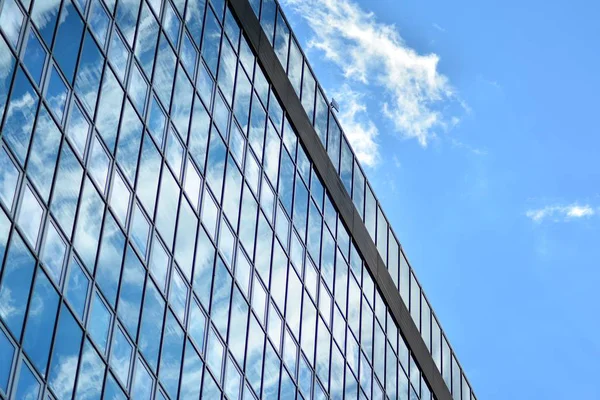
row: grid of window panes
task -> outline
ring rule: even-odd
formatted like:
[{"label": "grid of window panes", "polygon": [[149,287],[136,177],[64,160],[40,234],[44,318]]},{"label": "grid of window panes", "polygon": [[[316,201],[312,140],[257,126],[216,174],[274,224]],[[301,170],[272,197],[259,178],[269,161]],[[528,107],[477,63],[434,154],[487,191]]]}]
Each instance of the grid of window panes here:
[{"label": "grid of window panes", "polygon": [[338,173],[347,192],[351,197],[396,285],[435,362],[454,398],[458,400],[469,400],[475,396],[438,322],[394,233],[361,168],[337,119],[330,108],[327,100],[277,1],[273,0],[250,0],[253,9],[280,62],[287,74],[304,108]]},{"label": "grid of window panes", "polygon": [[283,399],[368,398],[432,399],[430,391],[347,232],[225,2],[150,0],[0,0],[0,398],[86,399],[167,398],[245,399],[279,397]]}]

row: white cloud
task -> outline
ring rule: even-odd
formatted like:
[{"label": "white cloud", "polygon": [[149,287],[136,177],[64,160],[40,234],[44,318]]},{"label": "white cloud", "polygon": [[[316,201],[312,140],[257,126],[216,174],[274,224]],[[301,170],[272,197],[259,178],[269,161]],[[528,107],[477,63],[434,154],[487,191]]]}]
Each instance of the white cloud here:
[{"label": "white cloud", "polygon": [[437,23],[433,23],[432,26],[437,30],[441,32],[446,32],[446,29],[445,29],[438,24]]},{"label": "white cloud", "polygon": [[[309,47],[321,50],[327,59],[337,65],[346,79],[355,87],[359,85],[377,96],[379,112],[391,122],[400,138],[415,138],[424,148],[437,132],[446,130],[454,125],[453,118],[442,112],[448,101],[456,101],[460,105],[447,78],[438,71],[439,57],[435,54],[421,55],[407,45],[399,34],[395,26],[378,22],[373,13],[366,12],[351,0],[283,0],[286,6],[304,18],[313,31],[313,36],[309,42]],[[360,131],[353,135],[351,131],[355,126],[344,119],[340,118],[347,134],[351,138],[354,149],[358,152],[363,144],[355,140],[362,135]],[[373,133],[367,121],[366,133]],[[365,140],[368,145],[374,135]],[[340,104],[345,99],[339,98]],[[349,114],[354,117],[352,109]]]},{"label": "white cloud", "polygon": [[338,90],[333,92],[334,98],[338,99],[341,106],[338,116],[347,138],[361,163],[368,166],[374,166],[378,161],[379,152],[376,140],[378,134],[378,130],[374,123],[368,116],[363,94],[352,90],[346,83]]},{"label": "white cloud", "polygon": [[451,138],[451,140],[450,141],[453,147],[465,150],[476,156],[483,156],[487,155],[487,150],[475,147],[474,147],[455,138]]},{"label": "white cloud", "polygon": [[580,205],[574,203],[566,206],[557,205],[547,206],[542,208],[529,210],[526,212],[526,216],[536,223],[540,223],[545,220],[549,219],[555,222],[565,221],[587,217],[591,217],[597,213],[590,205]]}]

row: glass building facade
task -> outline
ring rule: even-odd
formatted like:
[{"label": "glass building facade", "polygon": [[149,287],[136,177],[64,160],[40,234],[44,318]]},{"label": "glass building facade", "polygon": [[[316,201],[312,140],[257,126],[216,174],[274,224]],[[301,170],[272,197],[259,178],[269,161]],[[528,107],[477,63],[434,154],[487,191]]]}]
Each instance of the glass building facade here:
[{"label": "glass building facade", "polygon": [[[281,10],[274,0],[0,0],[0,399],[307,399],[476,399],[423,292]],[[382,262],[396,292],[383,292],[373,271],[373,255]],[[284,97],[272,69],[283,71],[296,98]],[[348,201],[341,204],[330,175],[323,175],[323,161],[332,169]],[[300,104],[311,131],[298,131],[298,115],[289,112],[292,103]],[[357,238],[347,217],[350,206],[368,236]],[[414,351],[415,337],[398,327],[412,324],[426,353]],[[317,161],[311,149],[316,142],[329,158]],[[246,24],[260,29],[261,46]],[[397,309],[407,310],[407,321],[399,322]],[[280,64],[263,63],[270,56]]]}]

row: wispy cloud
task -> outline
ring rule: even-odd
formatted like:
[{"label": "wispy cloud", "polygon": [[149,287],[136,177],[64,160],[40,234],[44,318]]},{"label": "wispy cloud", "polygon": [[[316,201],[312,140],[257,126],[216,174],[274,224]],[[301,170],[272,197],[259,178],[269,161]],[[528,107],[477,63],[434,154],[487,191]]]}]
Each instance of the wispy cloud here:
[{"label": "wispy cloud", "polygon": [[594,216],[597,212],[593,207],[587,204],[585,205],[580,205],[576,203],[564,206],[562,205],[551,205],[536,209],[531,209],[526,212],[526,216],[536,223],[541,223],[544,221],[549,220],[555,222],[561,222]]},{"label": "wispy cloud", "polygon": [[487,155],[487,150],[478,148],[470,145],[459,140],[455,138],[451,138],[451,140],[450,141],[453,147],[465,150],[468,152],[478,156],[483,156]]},{"label": "wispy cloud", "polygon": [[444,32],[446,32],[446,29],[442,27],[438,24],[437,23],[433,23],[432,26],[437,30],[443,33]]},{"label": "wispy cloud", "polygon": [[366,105],[364,101],[364,95],[351,89],[346,83],[341,88],[333,92],[333,96],[337,99],[340,99],[341,110],[338,116],[344,128],[344,131],[356,154],[361,163],[368,166],[375,166],[378,161],[379,153],[376,137],[378,136],[378,130],[372,120],[368,117]]},{"label": "wispy cloud", "polygon": [[[370,113],[378,113],[391,122],[395,132],[402,138],[416,139],[424,147],[440,132],[448,130],[456,123],[456,116],[447,114],[449,101],[463,107],[447,78],[438,71],[439,56],[435,54],[422,55],[407,45],[394,25],[379,23],[372,12],[367,12],[351,0],[283,0],[285,7],[305,19],[313,34],[308,46],[322,51],[326,59],[339,67],[341,73],[353,90],[365,91],[377,96],[373,107],[378,109],[369,109]],[[361,132],[352,136],[351,126],[344,118],[340,118],[347,135],[352,137],[353,148],[359,153],[362,143],[357,142]],[[367,129],[366,133],[372,133],[372,129]]]}]

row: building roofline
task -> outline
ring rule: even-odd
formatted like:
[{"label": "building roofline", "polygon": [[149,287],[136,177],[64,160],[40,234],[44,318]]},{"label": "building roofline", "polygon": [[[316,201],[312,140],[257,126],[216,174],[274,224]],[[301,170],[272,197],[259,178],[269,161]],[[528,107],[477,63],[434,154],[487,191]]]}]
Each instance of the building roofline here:
[{"label": "building roofline", "polygon": [[258,20],[248,0],[228,0],[234,15],[240,24],[266,75],[272,83],[273,90],[286,110],[290,123],[295,129],[302,144],[311,159],[342,219],[363,257],[364,261],[383,297],[393,318],[398,326],[433,393],[438,400],[452,400],[451,394],[434,362],[422,337],[399,293],[385,264],[379,253],[350,197],[346,191],[340,178],[305,111]]}]

